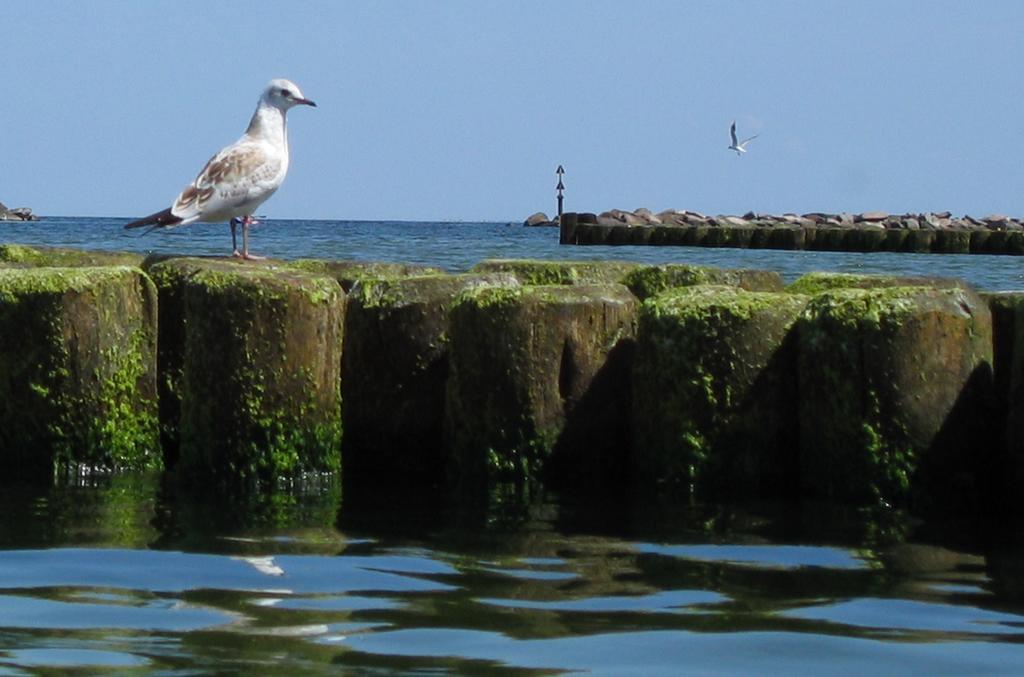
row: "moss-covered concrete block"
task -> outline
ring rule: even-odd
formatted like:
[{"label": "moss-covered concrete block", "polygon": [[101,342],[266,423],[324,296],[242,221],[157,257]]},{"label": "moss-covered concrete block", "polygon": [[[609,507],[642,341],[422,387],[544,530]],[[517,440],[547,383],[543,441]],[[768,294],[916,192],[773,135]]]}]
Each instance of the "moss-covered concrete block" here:
[{"label": "moss-covered concrete block", "polygon": [[917,286],[941,288],[971,288],[967,282],[956,278],[922,277],[828,272],[811,272],[803,275],[786,287],[786,291],[799,294],[814,295],[833,289],[864,289]]},{"label": "moss-covered concrete block", "polygon": [[466,292],[457,299],[451,310],[451,370],[448,383],[446,429],[453,458],[453,474],[463,487],[485,487],[489,481],[511,480],[524,483],[548,469],[546,464],[556,447],[565,449],[567,456],[555,462],[556,483],[569,472],[574,489],[603,483],[610,476],[621,483],[622,456],[627,441],[628,389],[617,377],[628,372],[624,369],[635,328],[638,301],[622,284],[569,286],[559,285],[499,289],[484,288]]},{"label": "moss-covered concrete block", "polygon": [[722,285],[733,286],[751,291],[780,291],[785,286],[781,277],[777,272],[747,269],[723,269],[714,267],[683,264],[667,264],[665,265],[639,266],[627,271],[621,280],[639,299],[643,300],[669,289],[699,285]]},{"label": "moss-covered concrete block", "polygon": [[752,243],[762,229],[760,226],[750,226],[748,227],[735,227],[726,229],[725,240],[727,246],[739,248],[748,248],[752,246]]},{"label": "moss-covered concrete block", "polygon": [[648,244],[658,246],[666,245],[671,243],[672,230],[678,228],[678,226],[672,225],[659,225],[654,227]]},{"label": "moss-covered concrete block", "polygon": [[932,251],[939,253],[966,254],[971,252],[971,230],[942,229],[935,231],[935,237]]},{"label": "moss-covered concrete block", "polygon": [[809,249],[816,240],[819,229],[807,228],[776,227],[772,228],[768,240],[768,246],[775,249],[792,250]]},{"label": "moss-covered concrete block", "polygon": [[850,232],[846,243],[848,251],[869,252],[879,251],[885,248],[887,240],[887,233],[885,228],[855,228]]},{"label": "moss-covered concrete block", "polygon": [[908,230],[907,235],[904,241],[904,251],[908,251],[922,253],[927,253],[932,251],[934,241],[935,241],[935,230],[918,229],[920,230]]},{"label": "moss-covered concrete block", "polygon": [[648,245],[650,242],[653,235],[654,229],[652,226],[636,226],[631,229],[630,234],[629,243],[635,245]]},{"label": "moss-covered concrete block", "polygon": [[709,242],[715,238],[714,232],[718,228],[711,226],[702,226],[685,227],[686,232],[684,239],[684,243],[690,246],[709,246]]},{"label": "moss-covered concrete block", "polygon": [[639,485],[707,495],[793,495],[798,485],[796,359],[794,325],[810,297],[774,292],[749,292],[733,287],[704,285],[669,291],[647,299],[640,311],[632,379],[632,448],[633,474]]},{"label": "moss-covered concrete block", "polygon": [[152,282],[138,269],[122,266],[105,267],[0,269],[0,461],[9,472],[51,476],[55,469],[75,465],[107,469],[145,469],[161,467],[157,418],[155,345],[156,337],[156,294]]},{"label": "moss-covered concrete block", "polygon": [[817,228],[814,236],[813,247],[816,250],[831,251],[844,251],[847,247],[847,240],[853,229],[848,228],[832,227],[821,228]]},{"label": "moss-covered concrete block", "polygon": [[286,263],[288,267],[320,275],[333,277],[347,294],[359,280],[370,279],[393,279],[414,276],[445,274],[442,268],[401,263],[356,261],[344,260],[299,259]]},{"label": "moss-covered concrete block", "polygon": [[156,276],[178,277],[181,309],[180,432],[179,476],[191,483],[246,487],[254,482],[271,481],[309,471],[338,471],[340,464],[341,419],[339,382],[345,293],[333,278],[285,268],[275,269],[213,261],[167,262],[179,271],[153,271]]},{"label": "moss-covered concrete block", "polygon": [[667,235],[665,244],[676,246],[680,246],[689,245],[693,239],[692,232],[697,229],[692,226],[672,226]]},{"label": "moss-covered concrete block", "polygon": [[0,266],[9,267],[62,267],[141,266],[145,257],[141,254],[127,252],[95,251],[66,248],[21,245],[17,244],[2,244],[0,248]]},{"label": "moss-covered concrete block", "polygon": [[633,230],[633,227],[625,224],[619,225],[612,225],[607,239],[606,244],[611,245],[623,245],[630,244]]},{"label": "moss-covered concrete block", "polygon": [[884,251],[896,252],[905,251],[907,238],[910,231],[902,228],[885,228],[885,240],[883,246]]},{"label": "moss-covered concrete block", "polygon": [[637,263],[613,261],[553,261],[514,259],[487,259],[470,268],[471,273],[505,273],[513,275],[524,285],[570,285],[612,283],[619,283],[626,274],[641,266]]},{"label": "moss-covered concrete block", "polygon": [[343,463],[348,478],[365,477],[372,482],[388,481],[398,475],[414,475],[426,486],[443,481],[446,464],[443,437],[446,387],[449,369],[449,307],[460,293],[483,287],[512,287],[520,285],[510,273],[423,276],[381,280],[364,280],[356,284],[348,296],[341,382],[344,418]]},{"label": "moss-covered concrete block", "polygon": [[[188,278],[204,267],[214,265],[232,265],[232,259],[208,257],[180,257],[154,253],[145,259],[143,267],[156,286],[158,297],[157,384],[161,441],[166,467],[173,468],[177,461],[180,443],[182,371],[184,358],[185,335],[184,288]],[[262,262],[258,266],[274,264]]]},{"label": "moss-covered concrete block", "polygon": [[863,503],[911,505],[924,509],[968,503],[978,495],[977,475],[991,447],[992,325],[990,309],[974,292],[962,288],[894,287],[869,289],[837,289],[817,295],[807,307],[799,329],[800,447],[803,486],[807,494]]},{"label": "moss-covered concrete block", "polygon": [[286,262],[276,260],[248,261],[226,257],[184,257],[162,254],[152,254],[145,259],[143,267],[154,282],[158,292],[158,322],[157,363],[161,440],[166,465],[170,468],[176,464],[180,446],[181,402],[182,379],[185,348],[185,314],[184,297],[186,282],[199,271],[207,269],[230,271],[247,271],[260,270],[270,273],[288,267]]},{"label": "moss-covered concrete block", "polygon": [[592,224],[585,224],[581,221],[577,228],[577,240],[579,244],[601,245],[609,243],[610,236],[614,226],[594,223]]},{"label": "moss-covered concrete block", "polygon": [[976,253],[987,253],[988,249],[990,234],[996,231],[991,231],[987,229],[977,229],[970,231],[969,244],[969,252],[973,254]]}]

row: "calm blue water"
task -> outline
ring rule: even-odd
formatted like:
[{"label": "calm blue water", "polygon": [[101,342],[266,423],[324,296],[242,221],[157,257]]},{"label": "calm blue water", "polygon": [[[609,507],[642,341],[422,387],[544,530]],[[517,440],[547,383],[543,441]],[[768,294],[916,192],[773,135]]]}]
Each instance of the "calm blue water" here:
[{"label": "calm blue water", "polygon": [[1019,537],[991,550],[944,540],[934,529],[894,515],[870,516],[823,506],[713,506],[671,510],[661,506],[574,506],[547,499],[505,504],[472,515],[407,506],[395,495],[367,506],[344,500],[336,489],[261,497],[245,505],[227,505],[196,497],[176,497],[144,478],[119,478],[87,484],[7,491],[0,502],[0,675],[78,667],[170,673],[306,674],[348,669],[354,674],[556,674],[581,671],[608,675],[749,674],[1019,674],[1024,668],[1024,560]]},{"label": "calm blue water", "polygon": [[[980,535],[973,525],[924,524],[897,513],[864,514],[825,505],[742,506],[572,505],[550,497],[499,501],[475,513],[455,513],[401,494],[376,496],[370,505],[330,484],[232,502],[176,494],[154,478],[119,477],[35,487],[0,485],[0,674],[56,673],[71,669],[149,673],[556,674],[572,672],[619,675],[736,674],[1019,674],[1024,671],[1024,541],[1010,519],[1005,533]],[[1022,288],[1024,261],[1013,257],[861,254],[652,247],[558,247],[556,231],[488,223],[402,223],[274,221],[255,229],[252,251],[281,258],[319,257],[419,263],[460,271],[487,257],[671,261],[777,270],[789,280],[810,269],[960,276],[987,290]],[[121,230],[122,219],[64,219],[28,224],[0,222],[0,242],[190,254],[227,254],[231,242],[227,226],[197,226],[143,236]]]},{"label": "calm blue water", "polygon": [[[939,255],[896,253],[857,253],[664,247],[610,246],[559,246],[556,228],[526,228],[500,223],[456,223],[270,220],[253,228],[250,246],[252,253],[286,259],[319,258],[398,262],[438,266],[453,272],[464,271],[484,258],[609,259],[656,263],[679,262],[727,267],[757,268],[778,271],[788,282],[808,271],[833,271],[962,277],[981,289],[993,291],[1024,289],[1024,261],[1021,257],[978,255]],[[230,233],[227,225],[202,224],[146,234],[121,229],[128,219],[88,218],[50,218],[37,223],[0,222],[0,242],[98,249],[201,255],[225,255],[230,253]]]}]

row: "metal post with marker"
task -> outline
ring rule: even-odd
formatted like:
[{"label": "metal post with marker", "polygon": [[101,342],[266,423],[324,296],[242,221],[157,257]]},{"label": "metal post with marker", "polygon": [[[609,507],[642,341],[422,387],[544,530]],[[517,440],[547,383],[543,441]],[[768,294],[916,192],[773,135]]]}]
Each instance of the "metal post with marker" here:
[{"label": "metal post with marker", "polygon": [[563,195],[564,185],[562,179],[563,174],[564,176],[565,170],[560,164],[555,172],[558,177],[558,182],[556,187],[557,193],[557,213],[558,219],[560,222],[563,214]]},{"label": "metal post with marker", "polygon": [[576,236],[577,222],[577,213],[563,213],[563,198],[564,184],[562,180],[565,170],[560,164],[556,171],[558,178],[558,183],[556,187],[557,193],[557,218],[559,225],[559,240],[560,244],[577,244]]}]

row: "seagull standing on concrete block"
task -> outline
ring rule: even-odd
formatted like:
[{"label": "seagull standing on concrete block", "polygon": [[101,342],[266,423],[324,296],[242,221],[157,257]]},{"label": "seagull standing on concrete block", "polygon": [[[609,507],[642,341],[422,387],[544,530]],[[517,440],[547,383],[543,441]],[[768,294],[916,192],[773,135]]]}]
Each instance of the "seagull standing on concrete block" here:
[{"label": "seagull standing on concrete block", "polygon": [[[147,226],[154,228],[174,227],[199,222],[229,222],[232,230],[233,256],[248,260],[261,259],[248,252],[248,227],[256,222],[251,214],[278,189],[287,174],[289,159],[286,124],[286,111],[297,105],[317,106],[314,102],[306,98],[295,84],[285,78],[271,81],[261,96],[245,134],[236,142],[224,148],[211,158],[193,182],[181,192],[171,207],[124,225],[128,229]],[[237,224],[242,226],[243,250],[238,251],[235,233]]]},{"label": "seagull standing on concrete block", "polygon": [[740,142],[737,141],[736,126],[735,120],[733,121],[730,129],[731,145],[727,147],[731,150],[735,150],[738,156],[746,152],[746,145],[753,139],[758,138],[756,134]]}]

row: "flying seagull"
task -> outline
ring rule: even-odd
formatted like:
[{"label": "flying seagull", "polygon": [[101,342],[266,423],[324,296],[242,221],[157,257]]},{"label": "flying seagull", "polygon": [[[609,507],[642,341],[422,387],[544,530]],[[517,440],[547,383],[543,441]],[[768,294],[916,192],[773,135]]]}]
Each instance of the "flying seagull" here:
[{"label": "flying seagull", "polygon": [[[275,79],[270,82],[260,98],[245,134],[237,141],[221,150],[210,159],[196,178],[178,196],[171,207],[124,225],[128,229],[146,226],[154,228],[174,227],[199,222],[229,222],[231,226],[234,256],[249,260],[261,259],[248,251],[248,227],[257,222],[252,216],[253,212],[278,189],[285,177],[289,166],[289,155],[286,126],[286,112],[296,105],[317,106],[314,102],[306,98],[295,84],[285,79]],[[243,251],[238,251],[235,235],[236,225],[242,225]]]},{"label": "flying seagull", "polygon": [[740,155],[746,152],[746,145],[753,139],[758,138],[756,134],[740,142],[737,141],[736,126],[735,120],[733,121],[730,128],[731,144],[728,149],[736,151],[737,155]]}]

